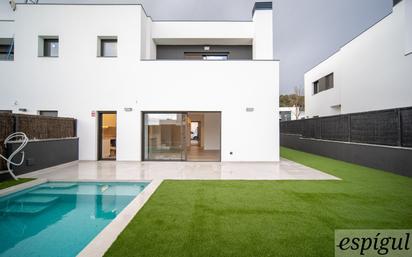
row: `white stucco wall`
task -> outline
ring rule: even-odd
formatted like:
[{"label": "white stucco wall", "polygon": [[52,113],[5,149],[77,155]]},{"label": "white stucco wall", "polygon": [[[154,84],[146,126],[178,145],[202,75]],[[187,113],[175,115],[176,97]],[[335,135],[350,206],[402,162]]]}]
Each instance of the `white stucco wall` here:
[{"label": "white stucco wall", "polygon": [[274,58],[273,49],[273,10],[256,10],[253,17],[254,30],[253,43],[253,59],[260,60],[271,60]]},{"label": "white stucco wall", "polygon": [[406,21],[405,28],[405,54],[412,54],[412,0],[404,0],[405,2],[405,23]]},{"label": "white stucco wall", "polygon": [[[279,138],[278,117],[273,115],[273,107],[278,106],[279,72],[279,63],[274,61],[141,61],[141,58],[153,57],[153,46],[147,36],[152,34],[139,28],[144,20],[140,5],[97,6],[93,5],[20,5],[16,13],[15,30],[16,48],[14,61],[0,61],[0,83],[2,90],[0,97],[0,109],[18,111],[19,108],[28,108],[28,113],[36,114],[38,110],[58,110],[60,116],[78,118],[78,135],[80,139],[80,160],[97,160],[97,118],[91,115],[92,111],[117,111],[117,160],[126,161],[141,161],[141,111],[222,111],[222,161],[279,161]],[[38,35],[59,35],[59,58],[38,57]],[[118,58],[97,58],[97,36],[118,36]],[[255,112],[246,112],[247,107],[255,107]],[[133,108],[132,112],[125,112],[124,107]],[[141,47],[145,42],[146,50],[142,51]],[[194,93],[200,97],[192,97]]]},{"label": "white stucco wall", "polygon": [[[155,41],[159,41],[167,43],[170,42],[179,42],[179,44],[195,44],[204,40],[207,42],[213,42],[206,39],[215,40],[224,44],[225,42],[229,43],[233,42],[248,43],[253,39],[254,30],[254,26],[253,22],[230,22],[216,21],[212,22],[198,21],[154,21],[152,25],[153,29],[152,33],[152,37]],[[237,39],[237,41],[231,41],[231,39]]]},{"label": "white stucco wall", "polygon": [[4,1],[0,1],[0,20],[14,20],[14,13],[11,8],[8,0],[2,0]]},{"label": "white stucco wall", "polygon": [[[340,113],[349,113],[412,106],[412,55],[405,56],[405,32],[411,29],[405,23],[405,0],[394,7],[393,13],[388,16],[340,49],[340,51],[305,74],[305,87],[306,115],[312,117],[316,115],[323,116],[339,114],[339,108],[330,108],[333,104],[337,103],[341,104]],[[313,95],[313,82],[334,71],[335,88]]]},{"label": "white stucco wall", "polygon": [[[310,117],[317,116],[327,116],[340,114],[340,108],[336,108],[341,104],[341,85],[340,76],[342,76],[340,68],[340,62],[341,54],[342,53],[338,52],[320,64],[309,72],[305,74],[304,80],[305,82],[305,115]],[[334,73],[334,88],[314,94],[313,87],[313,83],[323,77],[329,75],[327,74]]]}]

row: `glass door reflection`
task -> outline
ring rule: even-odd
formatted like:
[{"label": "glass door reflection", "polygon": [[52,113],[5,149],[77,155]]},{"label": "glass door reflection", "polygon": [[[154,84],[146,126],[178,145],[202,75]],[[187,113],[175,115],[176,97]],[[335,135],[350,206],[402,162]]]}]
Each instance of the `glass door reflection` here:
[{"label": "glass door reflection", "polygon": [[159,160],[182,161],[186,160],[186,130],[187,114],[183,113],[144,113],[144,132],[143,136],[144,144],[144,160]]}]

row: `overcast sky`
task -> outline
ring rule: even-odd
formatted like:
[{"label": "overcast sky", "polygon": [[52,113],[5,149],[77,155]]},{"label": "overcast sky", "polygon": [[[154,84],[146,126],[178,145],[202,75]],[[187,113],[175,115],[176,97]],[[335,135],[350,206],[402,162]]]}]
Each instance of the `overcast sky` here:
[{"label": "overcast sky", "polygon": [[[281,61],[280,93],[292,93],[295,86],[303,86],[303,77],[304,73],[335,52],[347,42],[391,12],[392,8],[392,0],[274,0],[274,39],[275,58]],[[141,3],[152,18],[156,20],[191,19],[214,20],[250,20],[252,8],[255,0],[40,0],[40,2],[107,3]]]}]

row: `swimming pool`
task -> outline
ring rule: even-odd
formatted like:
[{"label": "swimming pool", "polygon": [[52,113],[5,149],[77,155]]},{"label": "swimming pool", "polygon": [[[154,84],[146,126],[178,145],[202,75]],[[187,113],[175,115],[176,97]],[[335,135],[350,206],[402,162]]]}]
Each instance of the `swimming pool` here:
[{"label": "swimming pool", "polygon": [[64,182],[49,182],[0,198],[0,256],[9,256],[18,257],[22,256],[39,257],[70,257],[75,256],[126,207],[149,183],[144,182],[138,183],[118,182],[114,183]]}]

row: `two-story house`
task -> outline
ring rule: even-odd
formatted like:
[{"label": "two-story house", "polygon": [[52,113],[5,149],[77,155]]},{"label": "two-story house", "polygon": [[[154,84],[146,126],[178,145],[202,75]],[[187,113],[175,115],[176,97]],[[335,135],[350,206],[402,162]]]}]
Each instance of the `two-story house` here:
[{"label": "two-story house", "polygon": [[0,16],[0,110],[20,113],[72,117],[77,118],[77,134],[79,138],[80,160],[156,161],[161,160],[186,161],[279,161],[279,112],[278,108],[279,64],[273,56],[272,2],[259,2],[254,5],[249,21],[156,21],[148,15],[141,4],[17,4],[15,10],[2,2]]}]

